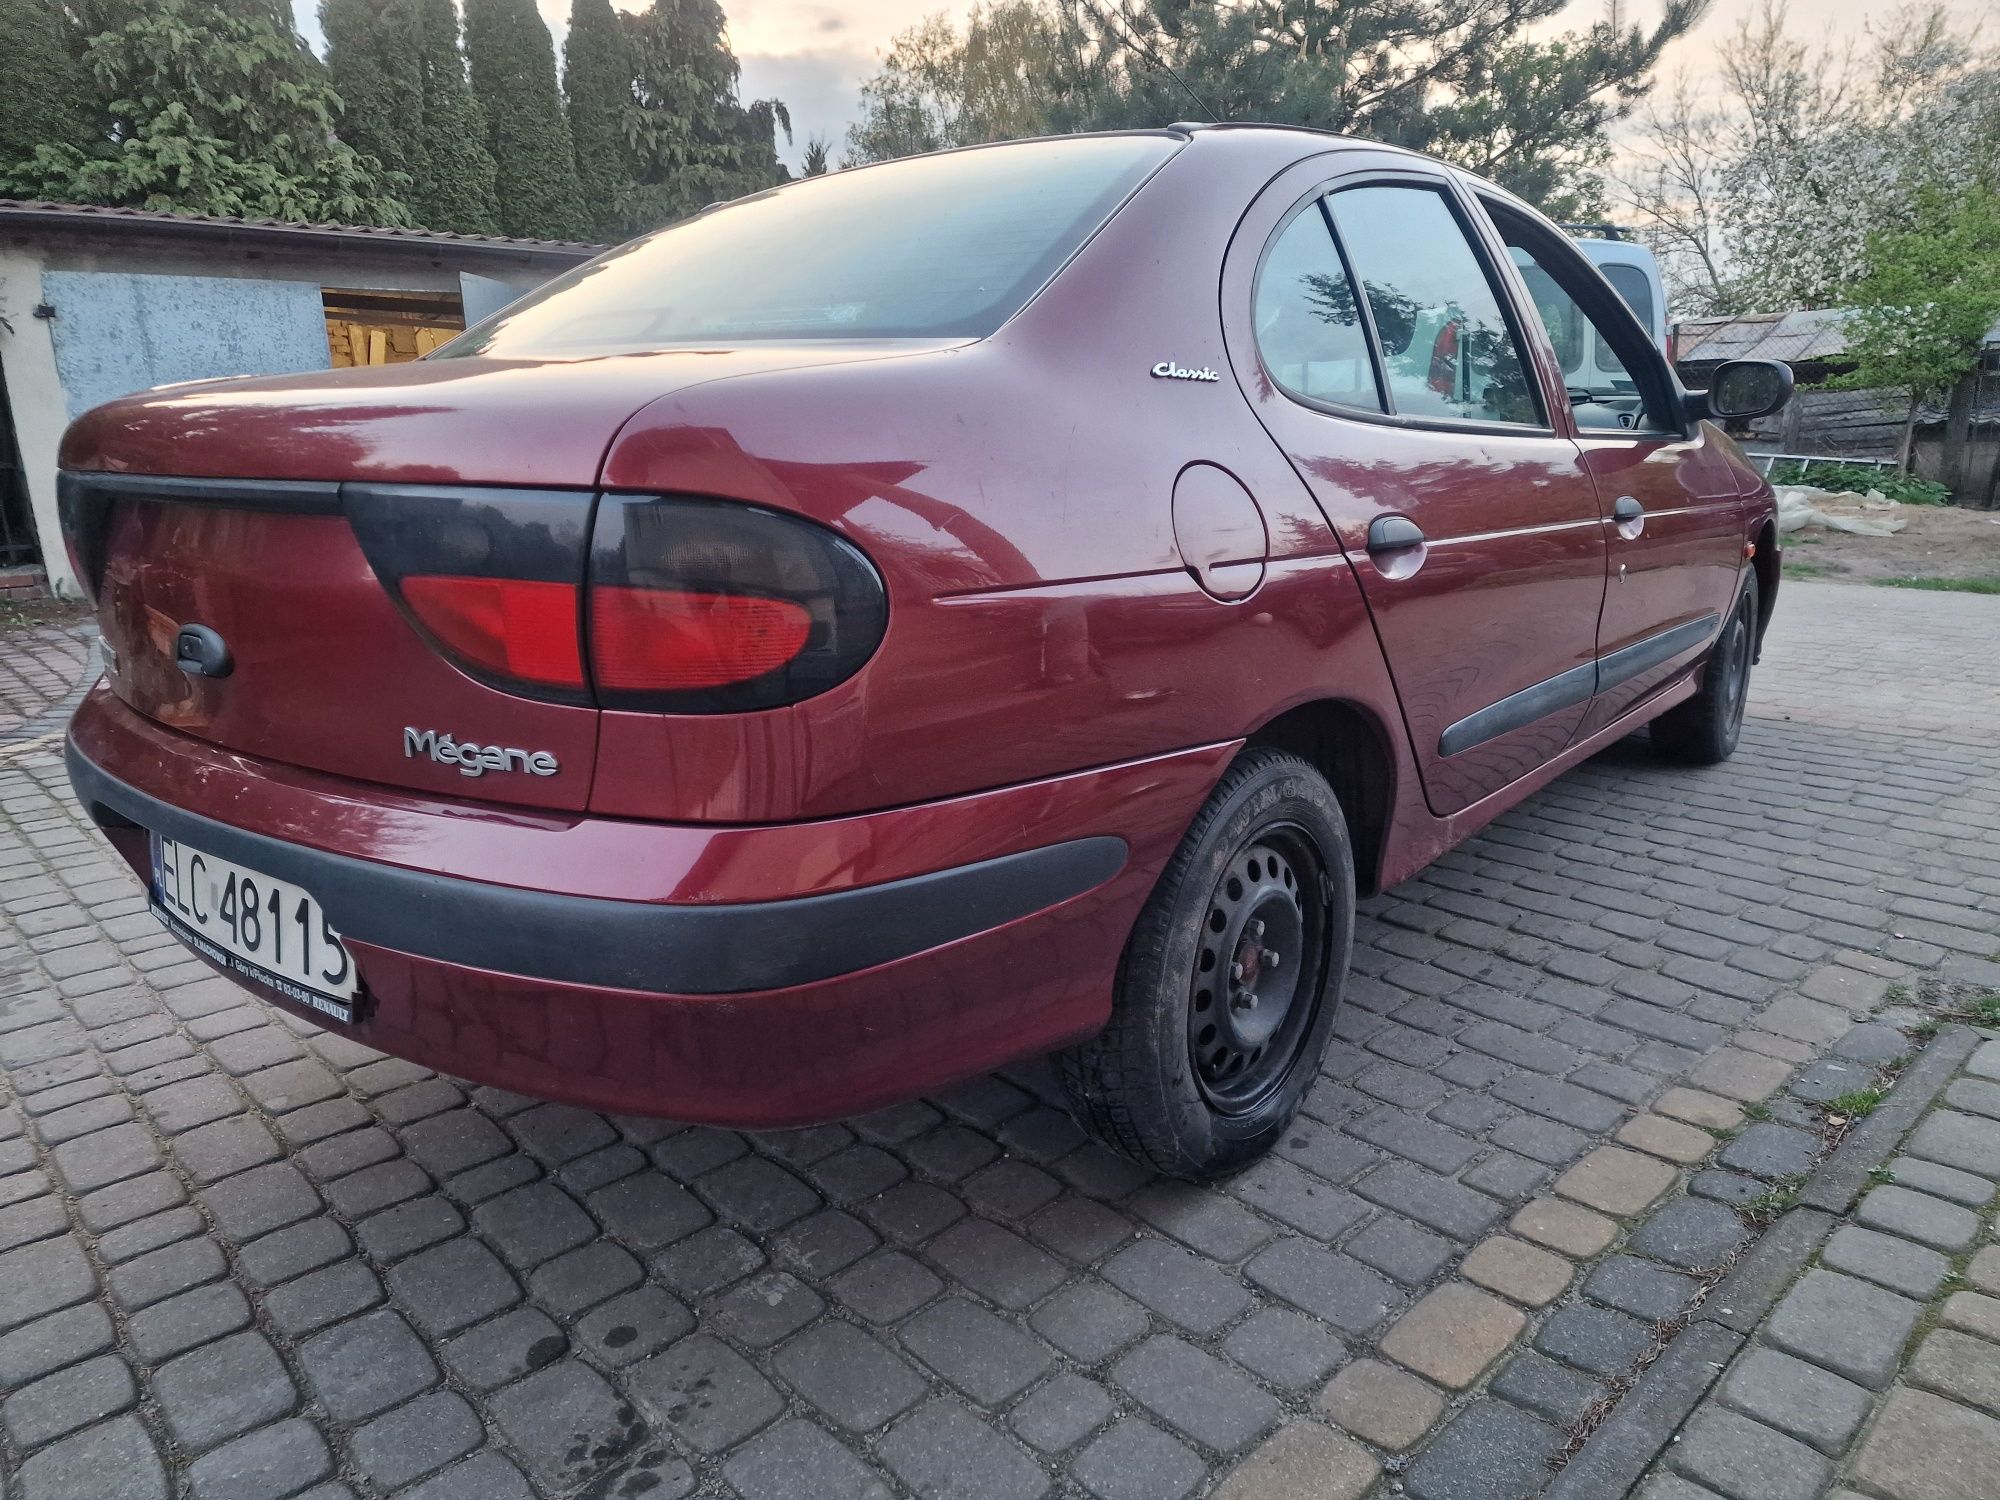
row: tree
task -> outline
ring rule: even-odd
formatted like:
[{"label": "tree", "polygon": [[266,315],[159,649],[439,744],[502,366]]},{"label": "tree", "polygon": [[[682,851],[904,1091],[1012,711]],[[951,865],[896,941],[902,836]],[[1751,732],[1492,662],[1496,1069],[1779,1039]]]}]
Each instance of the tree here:
[{"label": "tree", "polygon": [[552,41],[531,0],[465,0],[465,36],[473,92],[485,113],[488,148],[495,164],[501,232],[517,236],[574,239],[585,233],[574,151],[559,97]]},{"label": "tree", "polygon": [[808,138],[802,156],[801,177],[824,176],[830,169],[830,143],[825,137],[816,133]]},{"label": "tree", "polygon": [[623,237],[618,204],[627,173],[624,115],[633,103],[634,66],[628,36],[609,0],[573,0],[564,52],[563,87],[585,223],[590,234],[603,239]]},{"label": "tree", "polygon": [[414,0],[322,0],[319,16],[328,47],[326,62],[330,77],[343,102],[341,137],[357,150],[374,156],[386,168],[406,173],[412,178],[411,198],[424,174],[420,19]]},{"label": "tree", "polygon": [[0,89],[0,169],[31,157],[38,147],[87,142],[97,127],[88,104],[92,93],[86,71],[74,53],[67,20],[54,0],[0,0],[0,58],[7,58],[5,87]]},{"label": "tree", "polygon": [[1695,292],[1691,305],[1719,313],[1831,307],[1867,269],[1870,235],[1903,224],[1930,186],[1971,182],[2000,162],[2000,50],[1954,23],[1944,5],[1917,6],[1893,13],[1858,47],[1802,42],[1791,35],[1784,5],[1767,0],[1724,49],[1720,96],[1699,107],[1687,88],[1646,121],[1632,166],[1618,176],[1619,197],[1643,220],[1677,293]]},{"label": "tree", "polygon": [[624,117],[631,175],[620,197],[619,219],[630,232],[656,228],[716,203],[783,182],[787,175],[776,154],[776,133],[781,127],[790,139],[790,114],[779,100],[758,100],[745,107],[737,98],[738,64],[727,38],[725,17],[716,0],[655,0],[645,11],[623,15],[634,69],[633,100]]},{"label": "tree", "polygon": [[412,206],[422,223],[435,228],[471,233],[493,233],[500,227],[496,163],[487,146],[487,119],[468,82],[466,60],[461,45],[460,20],[455,0],[414,0],[419,19],[419,73],[422,103],[421,171],[411,189]]},{"label": "tree", "polygon": [[1947,407],[1942,482],[1954,491],[1962,484],[1976,380],[1986,335],[2000,317],[2000,190],[1991,174],[1954,192],[1933,183],[1921,189],[1904,224],[1872,233],[1863,249],[1869,270],[1840,292],[1849,311],[1842,321],[1848,355],[1856,367],[1836,382],[1849,388],[1906,390],[1913,406],[1941,400]]},{"label": "tree", "polygon": [[408,211],[396,195],[406,179],[335,139],[334,126],[341,104],[320,65],[294,33],[271,24],[271,7],[256,0],[98,0],[85,21],[96,28],[84,55],[109,119],[103,140],[40,146],[29,160],[0,175],[0,193],[228,215],[355,223],[408,224]]},{"label": "tree", "polygon": [[1663,48],[1699,20],[1709,0],[1666,0],[1656,27],[1626,26],[1613,15],[1582,32],[1535,39],[1568,0],[1350,0],[1344,4],[1267,0],[1131,0],[1114,12],[1098,0],[1018,0],[975,15],[963,43],[941,17],[903,35],[864,90],[864,117],[850,137],[850,160],[878,159],[912,140],[943,136],[936,145],[1057,130],[1156,126],[1181,118],[1270,121],[1363,135],[1462,161],[1562,214],[1593,210],[1609,126],[1628,114],[1649,87],[1649,74]]}]

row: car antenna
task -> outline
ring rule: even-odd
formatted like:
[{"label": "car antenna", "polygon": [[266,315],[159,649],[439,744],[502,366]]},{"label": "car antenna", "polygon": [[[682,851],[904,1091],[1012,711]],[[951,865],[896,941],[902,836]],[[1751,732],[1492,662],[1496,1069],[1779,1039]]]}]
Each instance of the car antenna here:
[{"label": "car antenna", "polygon": [[[1151,45],[1125,24],[1120,28],[1128,41],[1141,50],[1149,61],[1163,70],[1202,109],[1212,123],[1221,123],[1220,118],[1204,97],[1196,90],[1153,49]],[[1110,19],[1094,0],[1082,0],[1108,27]]]}]

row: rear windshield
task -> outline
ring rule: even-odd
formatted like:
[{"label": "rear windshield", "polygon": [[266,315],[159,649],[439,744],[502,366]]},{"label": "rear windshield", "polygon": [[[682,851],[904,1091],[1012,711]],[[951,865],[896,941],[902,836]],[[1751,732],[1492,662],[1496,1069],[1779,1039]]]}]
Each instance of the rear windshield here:
[{"label": "rear windshield", "polygon": [[757,340],[984,337],[1019,309],[1144,178],[1178,147],[1172,136],[1134,135],[1033,141],[909,159],[811,179],[723,206],[612,251],[469,330],[435,356],[563,356]]}]

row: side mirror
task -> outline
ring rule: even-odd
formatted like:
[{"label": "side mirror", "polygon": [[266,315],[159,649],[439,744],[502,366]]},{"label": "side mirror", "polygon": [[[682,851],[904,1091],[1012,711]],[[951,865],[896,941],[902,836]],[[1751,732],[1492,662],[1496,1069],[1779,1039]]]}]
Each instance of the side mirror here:
[{"label": "side mirror", "polygon": [[1790,365],[1774,360],[1740,360],[1724,362],[1715,369],[1708,391],[1688,393],[1692,415],[1726,421],[1747,421],[1782,410],[1794,393],[1794,378]]}]

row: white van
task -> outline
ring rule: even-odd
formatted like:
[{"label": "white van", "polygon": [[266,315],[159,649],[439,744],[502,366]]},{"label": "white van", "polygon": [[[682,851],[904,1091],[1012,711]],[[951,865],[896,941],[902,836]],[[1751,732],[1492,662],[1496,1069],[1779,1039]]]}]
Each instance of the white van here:
[{"label": "white van", "polygon": [[[1513,255],[1548,327],[1571,391],[1587,391],[1597,402],[1621,411],[1621,418],[1636,413],[1640,404],[1637,390],[1613,351],[1599,341],[1595,331],[1551,281],[1518,250]],[[1667,301],[1658,264],[1650,249],[1607,225],[1568,225],[1573,241],[1623,298],[1653,340],[1670,357]]]}]

